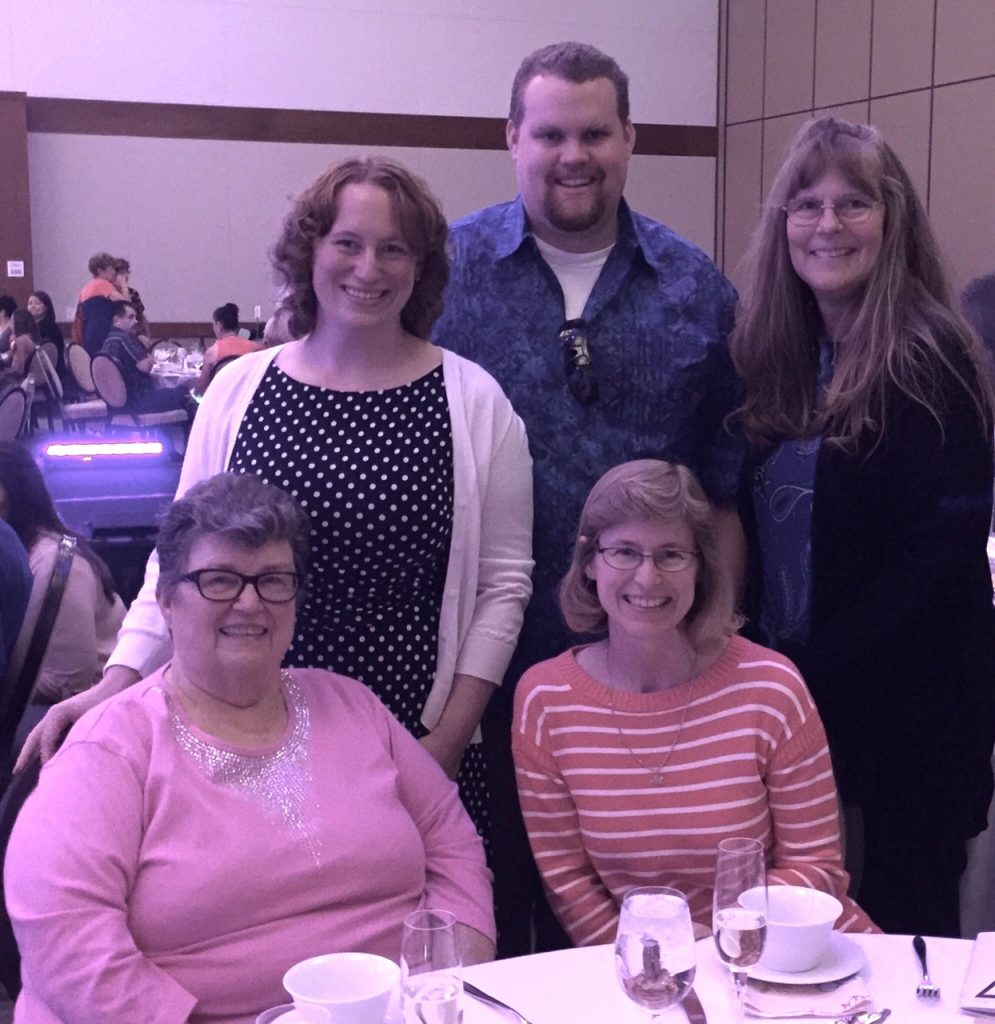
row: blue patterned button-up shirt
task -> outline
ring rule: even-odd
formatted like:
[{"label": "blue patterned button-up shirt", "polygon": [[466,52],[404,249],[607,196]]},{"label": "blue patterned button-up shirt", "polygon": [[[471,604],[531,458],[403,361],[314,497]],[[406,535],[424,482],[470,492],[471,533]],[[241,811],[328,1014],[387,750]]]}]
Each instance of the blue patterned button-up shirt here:
[{"label": "blue patterned button-up shirt", "polygon": [[498,380],[526,425],[535,472],[534,593],[521,642],[527,644],[532,633],[540,647],[522,663],[562,651],[569,638],[556,607],[555,591],[568,565],[581,509],[590,487],[609,467],[634,458],[655,457],[686,464],[697,473],[710,497],[724,504],[734,500],[744,448],[724,430],[723,418],[737,406],[739,391],[725,341],[733,322],[735,291],[705,254],[663,225],[620,206],[618,237],[582,313],[600,397],[594,404],[580,405],[569,393],[558,331],[565,318],[563,294],[556,277],[537,251],[520,198],[484,209],[454,224],[451,229],[452,273],[443,315],[433,334],[437,343],[481,364]]}]

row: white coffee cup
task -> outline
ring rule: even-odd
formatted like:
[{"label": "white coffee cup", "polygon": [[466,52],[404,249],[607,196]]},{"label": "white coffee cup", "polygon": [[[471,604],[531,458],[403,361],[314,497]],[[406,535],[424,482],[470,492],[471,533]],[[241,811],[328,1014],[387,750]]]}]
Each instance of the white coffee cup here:
[{"label": "white coffee cup", "polygon": [[[834,924],[844,909],[839,900],[826,892],[803,886],[771,885],[767,887],[767,925],[766,938],[760,964],[768,969],[789,973],[797,973],[809,970],[818,964],[826,952]],[[762,900],[755,890],[748,890],[739,899],[747,909],[757,909],[762,906]]]},{"label": "white coffee cup", "polygon": [[334,953],[311,958],[294,965],[284,975],[283,984],[297,1006],[318,1005],[328,1010],[333,1024],[383,1024],[391,993],[398,983],[401,972],[397,964],[383,957],[365,953]]}]

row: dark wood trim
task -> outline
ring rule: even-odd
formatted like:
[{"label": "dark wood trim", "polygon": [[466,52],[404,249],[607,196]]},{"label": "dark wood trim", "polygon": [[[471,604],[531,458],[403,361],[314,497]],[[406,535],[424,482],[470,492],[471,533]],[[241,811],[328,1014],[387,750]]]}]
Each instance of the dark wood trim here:
[{"label": "dark wood trim", "polygon": [[[299,110],[31,97],[27,99],[28,132],[47,133],[290,143],[305,143],[477,150],[503,150],[505,146],[505,119],[497,118]],[[718,151],[718,128],[700,125],[638,124],[636,154],[647,155],[715,157]]]},{"label": "dark wood trim", "polygon": [[[169,338],[184,339],[197,338],[214,340],[213,325],[209,322],[152,322],[150,326],[150,337],[157,340]],[[58,325],[65,338],[70,336],[71,323],[62,322]],[[243,325],[249,328],[254,325],[254,321],[245,321]]]},{"label": "dark wood trim", "polygon": [[[0,233],[0,294],[11,294],[22,308],[33,290],[33,260],[29,193],[28,134],[26,119],[26,94],[18,92],[0,92],[0,180],[3,194],[2,209],[3,224]],[[7,260],[21,260],[24,264],[24,278],[7,278]]]}]

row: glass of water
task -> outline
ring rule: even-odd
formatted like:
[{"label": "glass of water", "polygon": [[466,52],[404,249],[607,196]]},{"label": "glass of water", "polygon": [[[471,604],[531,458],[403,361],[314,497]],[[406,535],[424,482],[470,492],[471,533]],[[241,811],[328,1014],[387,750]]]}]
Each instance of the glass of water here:
[{"label": "glass of water", "polygon": [[687,902],[683,894],[675,889],[659,886],[633,888],[627,894],[622,904],[615,947],[615,966],[619,982],[628,997],[648,1013],[651,1021],[657,1021],[664,1011],[681,1002],[691,989],[695,974],[695,946],[693,928]]},{"label": "glass of water", "polygon": [[426,909],[414,912],[405,916],[401,950],[401,971],[402,1001],[406,1024],[460,1024],[462,1017],[461,1005],[462,989],[462,955],[455,916],[450,911]]},{"label": "glass of water", "polygon": [[[764,845],[756,839],[742,837],[722,840],[718,845],[713,903],[713,933],[719,957],[731,971],[734,982],[739,1024],[743,1024],[745,991],[749,969],[759,961],[765,944],[767,899],[765,853]],[[748,906],[741,900],[746,892],[752,893]]]}]

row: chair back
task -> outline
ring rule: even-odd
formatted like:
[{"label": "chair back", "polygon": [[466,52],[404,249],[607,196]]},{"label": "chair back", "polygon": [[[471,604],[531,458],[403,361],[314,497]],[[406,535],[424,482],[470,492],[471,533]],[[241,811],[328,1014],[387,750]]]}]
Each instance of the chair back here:
[{"label": "chair back", "polygon": [[[3,863],[15,821],[26,800],[37,784],[39,778],[41,765],[37,754],[23,770],[12,778],[0,797],[0,866]],[[6,989],[9,999],[15,1001],[21,989],[20,954],[6,908],[2,871],[0,871],[0,986]],[[3,778],[1,785],[8,780]]]},{"label": "chair back", "polygon": [[36,385],[41,385],[51,397],[61,400],[63,396],[63,386],[55,368],[55,363],[49,356],[46,345],[50,345],[54,349],[54,343],[48,342],[37,348],[32,355],[29,365],[29,371],[36,381]]},{"label": "chair back", "polygon": [[58,347],[54,341],[49,340],[42,342],[41,346],[53,367],[58,366]]},{"label": "chair back", "polygon": [[94,393],[96,389],[91,371],[91,356],[81,344],[70,344],[66,349],[68,363],[73,376],[77,384],[85,393],[90,394]]},{"label": "chair back", "polygon": [[214,380],[222,368],[233,362],[240,357],[237,355],[231,355],[219,360],[215,365],[212,371],[209,379],[209,383]]},{"label": "chair back", "polygon": [[10,441],[16,439],[20,432],[24,423],[28,402],[27,396],[24,390],[18,386],[7,388],[0,396],[0,441]]},{"label": "chair back", "polygon": [[91,371],[95,388],[101,399],[112,409],[121,409],[125,407],[128,397],[127,386],[118,363],[114,358],[104,353],[98,353],[91,359]]}]

